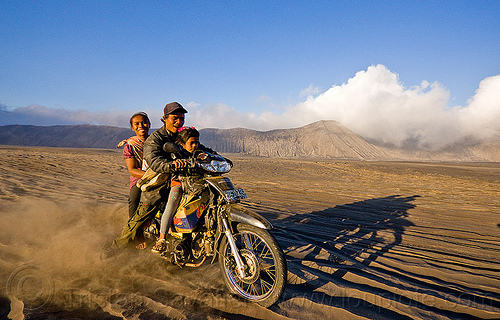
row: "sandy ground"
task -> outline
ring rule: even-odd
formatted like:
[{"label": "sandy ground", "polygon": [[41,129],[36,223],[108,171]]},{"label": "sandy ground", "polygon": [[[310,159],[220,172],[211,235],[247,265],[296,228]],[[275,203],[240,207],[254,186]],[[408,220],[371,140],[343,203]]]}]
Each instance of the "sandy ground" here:
[{"label": "sandy ground", "polygon": [[129,250],[108,259],[102,254],[113,238],[118,235],[127,218],[128,175],[119,150],[102,150],[8,147],[0,147],[0,294],[0,319],[340,319],[500,319],[500,164],[361,162],[286,160],[229,156],[236,164],[229,176],[237,186],[245,189],[249,198],[243,202],[269,219],[275,226],[273,232],[285,251],[289,272],[289,280],[283,297],[277,305],[267,309],[235,298],[224,287],[217,264],[208,264],[196,269],[174,267],[147,251]]}]

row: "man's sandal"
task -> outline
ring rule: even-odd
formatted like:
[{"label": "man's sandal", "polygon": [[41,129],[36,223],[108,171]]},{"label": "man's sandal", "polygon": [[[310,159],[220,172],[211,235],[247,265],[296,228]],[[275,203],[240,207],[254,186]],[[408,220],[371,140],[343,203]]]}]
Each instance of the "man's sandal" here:
[{"label": "man's sandal", "polygon": [[143,250],[147,248],[148,246],[146,242],[144,241],[140,243],[139,242],[136,246],[135,245],[136,249],[141,250]]}]

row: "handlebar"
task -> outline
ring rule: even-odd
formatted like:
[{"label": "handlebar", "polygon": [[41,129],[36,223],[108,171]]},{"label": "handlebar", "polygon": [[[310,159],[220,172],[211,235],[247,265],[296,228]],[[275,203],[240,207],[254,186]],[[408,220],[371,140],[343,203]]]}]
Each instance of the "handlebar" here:
[{"label": "handlebar", "polygon": [[[192,158],[184,159],[177,159],[169,163],[169,167],[172,172],[177,172],[175,173],[186,171],[190,171],[190,170],[199,168],[200,166],[196,158],[190,157]],[[176,161],[181,161],[186,163],[186,165],[182,167],[176,167],[174,163]]]},{"label": "handlebar", "polygon": [[[206,173],[215,173],[219,174],[226,173],[230,171],[233,165],[232,161],[219,155],[201,152],[200,153],[196,153],[191,157],[187,159],[179,159],[187,162],[186,166],[181,168],[176,168],[174,164],[170,162],[169,166],[172,171],[178,173],[186,172],[186,174],[191,175]],[[200,158],[200,154],[206,155],[201,157]]]}]

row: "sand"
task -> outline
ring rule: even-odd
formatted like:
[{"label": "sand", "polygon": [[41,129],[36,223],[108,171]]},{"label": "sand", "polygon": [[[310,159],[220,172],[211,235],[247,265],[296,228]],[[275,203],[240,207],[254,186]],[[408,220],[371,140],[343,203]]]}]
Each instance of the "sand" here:
[{"label": "sand", "polygon": [[127,250],[109,258],[103,254],[113,238],[118,235],[127,218],[128,177],[124,161],[119,150],[38,148],[2,146],[0,150],[0,279],[0,319],[316,319],[499,319],[500,312],[500,163],[452,163],[380,162],[272,159],[228,155],[236,164],[229,176],[236,186],[244,188],[249,198],[242,203],[270,219],[275,227],[273,232],[286,254],[289,280],[282,299],[269,309],[233,297],[224,287],[217,264],[206,264],[196,269],[171,266],[148,251]]}]

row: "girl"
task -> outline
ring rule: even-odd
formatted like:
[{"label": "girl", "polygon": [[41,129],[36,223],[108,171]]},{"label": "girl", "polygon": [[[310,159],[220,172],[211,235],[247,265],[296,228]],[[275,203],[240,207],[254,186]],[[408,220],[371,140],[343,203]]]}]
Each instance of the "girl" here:
[{"label": "girl", "polygon": [[[182,195],[181,183],[173,177],[171,184],[168,201],[161,219],[160,230],[160,235],[156,243],[151,250],[158,253],[164,251],[166,248],[166,243],[165,236],[168,229],[169,231],[173,216],[176,210]],[[199,132],[193,127],[188,128],[184,127],[181,127],[177,136],[176,143],[181,146],[181,153],[177,155],[180,158],[173,161],[174,165],[176,169],[184,168],[187,163],[186,159],[192,156],[193,152],[199,148]]]},{"label": "girl", "polygon": [[143,146],[145,141],[149,135],[149,129],[151,125],[148,115],[144,112],[136,112],[130,119],[130,124],[131,128],[136,134],[136,135],[120,142],[117,146],[118,148],[124,145],[123,154],[124,155],[127,168],[130,174],[130,192],[128,201],[129,213],[129,218],[132,217],[138,207],[141,195],[141,190],[136,186],[136,182],[143,176],[144,172],[142,169],[143,155]]}]

